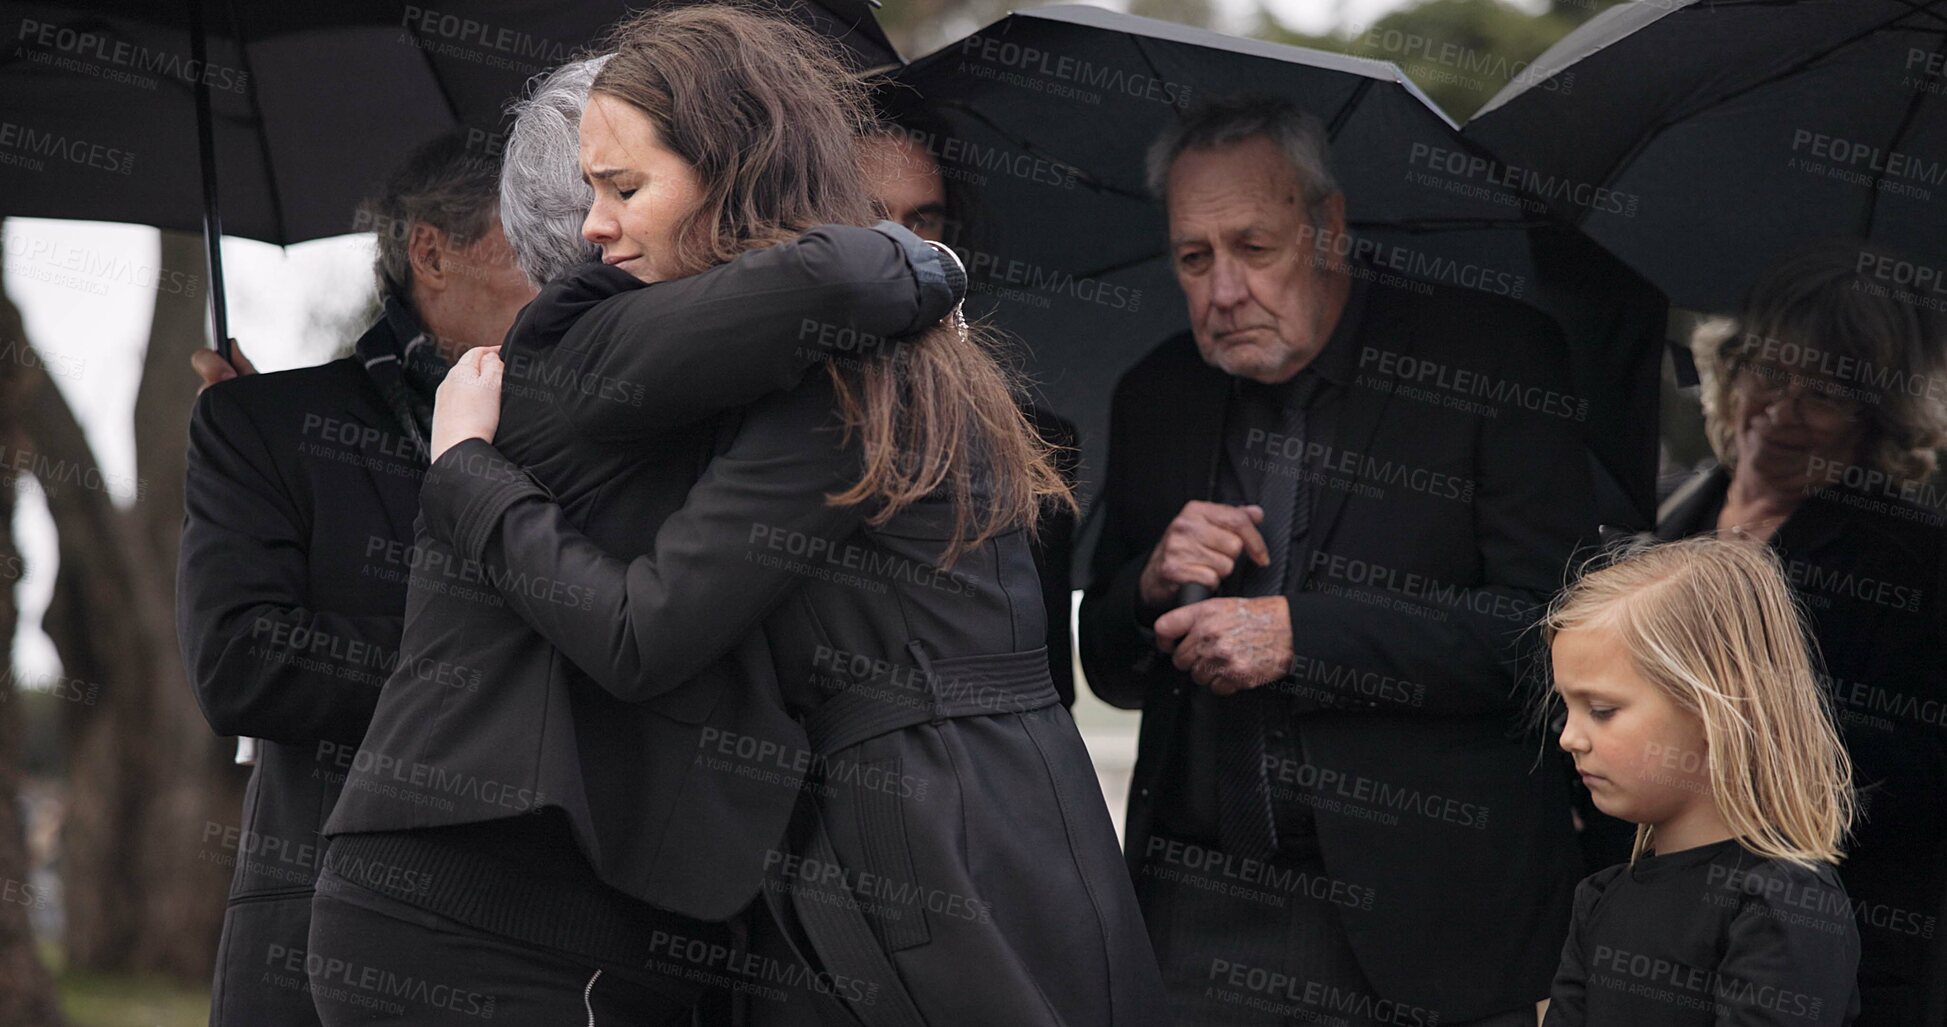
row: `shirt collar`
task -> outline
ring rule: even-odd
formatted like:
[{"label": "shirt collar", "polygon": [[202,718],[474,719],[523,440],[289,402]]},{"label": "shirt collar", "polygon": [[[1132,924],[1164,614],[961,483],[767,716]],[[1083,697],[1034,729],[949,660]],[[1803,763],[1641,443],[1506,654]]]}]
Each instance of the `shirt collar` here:
[{"label": "shirt collar", "polygon": [[1356,372],[1358,356],[1357,340],[1365,313],[1369,283],[1359,267],[1355,265],[1350,276],[1346,298],[1337,323],[1322,349],[1301,371],[1285,381],[1269,388],[1282,401],[1288,401],[1298,390],[1302,381],[1309,375],[1318,380],[1311,388],[1326,384],[1342,388],[1352,381]]},{"label": "shirt collar", "polygon": [[1322,350],[1307,366],[1333,385],[1342,386],[1349,384],[1353,379],[1358,357],[1356,340],[1361,330],[1367,299],[1369,283],[1361,268],[1355,265],[1351,271],[1346,299],[1338,321]]}]

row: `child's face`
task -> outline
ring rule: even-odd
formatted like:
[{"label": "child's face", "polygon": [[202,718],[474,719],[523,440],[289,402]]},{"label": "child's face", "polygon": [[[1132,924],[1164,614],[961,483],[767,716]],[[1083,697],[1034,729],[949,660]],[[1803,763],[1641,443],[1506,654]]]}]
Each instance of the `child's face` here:
[{"label": "child's face", "polygon": [[1715,808],[1710,789],[1706,743],[1701,719],[1677,706],[1662,690],[1639,675],[1615,630],[1601,624],[1559,632],[1552,645],[1554,685],[1565,701],[1568,715],[1559,743],[1571,756],[1598,809],[1629,822],[1659,825],[1678,819],[1693,809]]}]

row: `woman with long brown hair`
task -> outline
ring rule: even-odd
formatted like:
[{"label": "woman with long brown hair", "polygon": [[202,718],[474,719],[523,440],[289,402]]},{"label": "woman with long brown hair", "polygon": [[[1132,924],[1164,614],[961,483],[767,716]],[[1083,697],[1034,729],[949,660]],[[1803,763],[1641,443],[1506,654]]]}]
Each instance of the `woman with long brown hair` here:
[{"label": "woman with long brown hair", "polygon": [[[780,708],[789,716],[700,732],[686,774],[698,782],[726,775],[769,782],[793,815],[763,851],[725,854],[725,875],[757,869],[730,976],[753,1023],[1126,1025],[1164,1022],[1158,976],[1089,757],[1048,676],[1040,595],[1028,543],[1044,503],[1074,503],[1021,410],[991,337],[955,317],[901,342],[861,336],[840,319],[796,325],[808,349],[841,350],[818,369],[726,418],[717,451],[686,500],[634,560],[611,555],[496,447],[502,365],[488,352],[460,366],[442,389],[423,513],[430,532],[486,567],[507,604],[551,642],[586,687],[628,704],[707,706],[722,697]],[[595,194],[583,233],[616,266],[658,290],[821,225],[868,224],[871,207],[856,145],[871,121],[864,91],[818,39],[775,19],[722,5],[651,11],[623,27],[581,118],[581,167]],[[654,416],[585,383],[687,368],[639,369],[626,342],[570,335],[580,357],[574,382],[554,383],[554,403],[592,436],[621,436]],[[747,811],[714,808],[665,844],[710,846],[713,830]],[[682,316],[705,319],[755,299],[731,289],[702,294]],[[690,680],[732,652],[739,668],[695,701]],[[573,582],[592,596],[586,603],[511,582]]]}]

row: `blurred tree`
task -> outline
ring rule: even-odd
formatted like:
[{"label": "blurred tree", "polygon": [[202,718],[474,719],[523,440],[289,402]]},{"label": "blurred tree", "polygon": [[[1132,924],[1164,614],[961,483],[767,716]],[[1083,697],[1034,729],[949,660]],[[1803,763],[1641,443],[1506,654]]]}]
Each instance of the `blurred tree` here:
[{"label": "blurred tree", "polygon": [[[235,853],[214,843],[239,816],[242,776],[227,760],[228,746],[211,735],[186,682],[174,630],[174,586],[189,411],[199,384],[187,359],[204,341],[203,252],[198,237],[165,231],[160,237],[159,282],[193,281],[192,289],[158,289],[133,417],[137,467],[133,487],[109,487],[82,429],[41,362],[28,369],[20,415],[32,450],[20,460],[35,470],[58,534],[59,571],[43,625],[61,658],[63,679],[99,688],[97,703],[64,702],[63,737],[68,779],[60,867],[64,895],[68,965],[78,970],[157,973],[200,982],[210,974]],[[133,493],[128,506],[118,506],[110,492]]]},{"label": "blurred tree", "polygon": [[1550,0],[1549,7],[1550,14],[1575,22],[1586,21],[1610,7],[1618,5],[1626,0]]},{"label": "blurred tree", "polygon": [[[45,900],[33,884],[20,802],[21,725],[13,675],[0,664],[0,1023],[13,1027],[58,1027],[62,1024],[51,976],[39,958],[28,912]],[[12,454],[20,449],[24,433],[20,415],[31,359],[25,358],[24,327],[19,313],[0,291],[0,342],[11,356],[0,362],[0,449]],[[24,576],[25,566],[13,540],[12,527],[17,494],[16,474],[6,461],[0,461],[0,653],[10,657],[18,618],[15,587]]]},{"label": "blurred tree", "polygon": [[1205,28],[1212,27],[1215,12],[1212,0],[1130,0],[1128,11],[1136,15]]},{"label": "blurred tree", "polygon": [[[1317,35],[1296,32],[1283,27],[1268,11],[1261,13],[1257,36],[1272,41],[1348,53],[1396,63],[1455,122],[1462,123],[1510,82],[1525,81],[1531,61],[1597,9],[1613,5],[1611,0],[1558,0],[1546,14],[1532,14],[1497,0],[1429,0],[1384,16],[1364,32]],[[1581,16],[1563,13],[1564,8]]]}]

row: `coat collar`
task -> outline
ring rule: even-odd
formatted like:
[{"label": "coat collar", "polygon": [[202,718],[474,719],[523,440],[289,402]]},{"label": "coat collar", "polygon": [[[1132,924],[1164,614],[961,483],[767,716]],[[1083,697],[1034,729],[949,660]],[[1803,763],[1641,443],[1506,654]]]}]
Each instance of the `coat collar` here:
[{"label": "coat collar", "polygon": [[560,341],[580,318],[596,305],[614,296],[646,286],[644,282],[615,267],[597,262],[591,262],[580,265],[548,283],[520,313],[510,331],[507,342],[510,347],[528,349],[549,347]]}]

